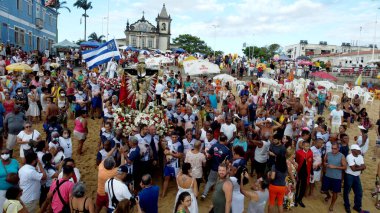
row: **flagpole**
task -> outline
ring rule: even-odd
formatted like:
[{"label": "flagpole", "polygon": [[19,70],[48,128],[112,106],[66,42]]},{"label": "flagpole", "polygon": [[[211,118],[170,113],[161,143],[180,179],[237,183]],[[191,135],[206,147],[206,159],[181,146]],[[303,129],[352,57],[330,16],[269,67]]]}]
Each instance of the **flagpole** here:
[{"label": "flagpole", "polygon": [[109,0],[108,1],[108,9],[107,14],[108,12],[107,17],[107,36],[106,37],[108,42],[109,28]]}]

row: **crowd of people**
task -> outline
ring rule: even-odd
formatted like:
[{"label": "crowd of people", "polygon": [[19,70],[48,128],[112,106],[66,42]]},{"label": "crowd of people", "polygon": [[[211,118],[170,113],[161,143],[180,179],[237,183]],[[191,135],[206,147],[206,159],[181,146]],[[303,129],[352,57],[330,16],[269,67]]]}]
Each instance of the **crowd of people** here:
[{"label": "crowd of people", "polygon": [[[182,78],[181,70],[175,72],[169,67],[163,67],[164,74],[157,82],[154,101],[165,116],[167,131],[161,137],[156,131],[156,126],[141,124],[127,135],[115,127],[113,113],[124,106],[118,100],[119,88],[115,85],[99,83],[100,71],[78,69],[74,71],[68,62],[64,68],[52,68],[45,64],[56,59],[47,58],[44,62],[30,61],[40,67],[30,74],[14,72],[7,73],[1,84],[0,121],[1,132],[0,203],[4,212],[101,212],[104,208],[109,212],[131,212],[133,205],[136,212],[158,213],[158,202],[160,195],[164,200],[172,180],[179,188],[172,208],[175,213],[199,213],[199,204],[211,196],[212,208],[209,212],[253,212],[281,212],[295,208],[307,208],[303,201],[305,197],[321,192],[325,195],[325,201],[329,202],[328,211],[333,212],[338,193],[343,190],[344,209],[348,212],[354,211],[361,212],[363,192],[360,177],[366,167],[363,156],[368,155],[369,143],[368,131],[374,127],[369,118],[364,106],[357,96],[351,100],[343,94],[342,99],[332,111],[327,107],[331,97],[325,89],[317,89],[312,82],[304,89],[309,98],[303,101],[291,92],[274,97],[272,90],[262,93],[261,86],[253,77],[238,94],[231,82],[215,82],[207,76],[192,79],[191,75]],[[93,157],[98,169],[89,175],[97,175],[97,187],[95,200],[86,193],[86,185],[74,160],[81,161],[87,146],[98,145],[98,153]],[[98,134],[89,130],[89,119],[93,119],[100,126],[98,142],[85,142],[89,134]],[[380,184],[378,180],[373,196],[377,197],[376,208],[380,209]],[[350,125],[357,129],[358,137],[350,138],[346,131]],[[278,79],[286,79],[285,66],[279,66]],[[352,190],[355,195],[353,206],[348,198]],[[380,119],[376,123],[376,132],[379,137]],[[162,189],[157,185],[162,178]],[[249,201],[248,207],[244,205],[245,199]],[[75,143],[78,150],[72,150]],[[376,148],[373,157],[376,161]],[[34,127],[42,124],[42,128]],[[376,175],[380,176],[380,168]]]}]

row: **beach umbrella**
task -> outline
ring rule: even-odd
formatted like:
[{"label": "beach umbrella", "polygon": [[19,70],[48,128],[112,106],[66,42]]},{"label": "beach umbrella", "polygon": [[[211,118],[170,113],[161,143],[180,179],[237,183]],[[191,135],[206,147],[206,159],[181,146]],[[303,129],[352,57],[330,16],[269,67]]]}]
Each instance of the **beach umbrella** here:
[{"label": "beach umbrella", "polygon": [[362,74],[360,74],[356,80],[355,83],[356,86],[361,86],[362,84]]},{"label": "beach umbrella", "polygon": [[186,73],[189,75],[204,75],[211,74],[220,73],[220,69],[218,65],[215,64],[208,61],[203,60],[199,60],[194,62],[189,68],[185,69],[185,73]]},{"label": "beach umbrella", "polygon": [[273,79],[269,78],[258,78],[258,80],[262,83],[272,86],[278,86],[278,82]]},{"label": "beach umbrella", "polygon": [[334,76],[326,72],[322,71],[317,71],[319,72],[315,72],[311,73],[312,76],[321,78],[327,80],[337,81],[338,79]]},{"label": "beach umbrella", "polygon": [[266,68],[266,64],[262,63],[258,63],[260,64],[257,64],[256,68],[260,68],[261,67],[264,71]]},{"label": "beach umbrella", "polygon": [[298,65],[305,65],[310,66],[308,65],[312,65],[314,64],[310,61],[307,61],[303,60],[299,62],[298,61]]},{"label": "beach umbrella", "polygon": [[10,71],[19,72],[31,72],[33,71],[31,67],[28,65],[24,63],[16,63],[6,66],[6,70]]},{"label": "beach umbrella", "polygon": [[292,60],[289,58],[289,57],[283,54],[279,56],[279,60],[286,61]]},{"label": "beach umbrella", "polygon": [[278,61],[280,58],[281,57],[277,54],[273,56],[273,60]]},{"label": "beach umbrella", "polygon": [[312,60],[308,57],[306,56],[299,56],[295,59],[300,60],[310,60],[308,61]]},{"label": "beach umbrella", "polygon": [[213,77],[214,80],[229,81],[235,81],[233,80],[237,79],[232,76],[227,74],[220,74]]},{"label": "beach umbrella", "polygon": [[146,50],[142,50],[138,53],[145,55],[150,55],[150,52]]}]

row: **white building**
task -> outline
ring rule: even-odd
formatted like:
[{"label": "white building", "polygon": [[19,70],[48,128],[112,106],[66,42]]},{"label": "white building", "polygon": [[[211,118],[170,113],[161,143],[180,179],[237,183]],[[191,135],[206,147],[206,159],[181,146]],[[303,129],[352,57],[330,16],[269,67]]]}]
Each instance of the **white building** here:
[{"label": "white building", "polygon": [[145,48],[154,49],[159,49],[164,51],[170,48],[171,26],[171,22],[172,20],[166,9],[165,3],[161,11],[158,15],[156,19],[156,24],[154,25],[144,18],[144,13],[142,18],[138,20],[134,23],[130,25],[128,20],[125,32],[125,45],[135,47],[141,49],[147,49]]},{"label": "white building", "polygon": [[300,56],[310,56],[310,57],[329,54],[340,53],[348,53],[360,51],[367,51],[372,50],[372,47],[355,46],[351,46],[351,44],[349,43],[344,43],[343,42],[341,46],[335,45],[330,45],[326,43],[328,42],[322,41],[318,43],[320,44],[309,44],[307,40],[301,40],[300,43],[287,46],[285,46],[284,51],[287,56],[292,59],[295,59]]},{"label": "white building", "polygon": [[375,49],[374,53],[374,55],[372,50],[362,51],[356,52],[354,51],[342,53],[337,53],[321,55],[312,57],[312,60],[315,61],[317,60],[326,62],[329,61],[331,62],[333,66],[337,66],[340,64],[344,67],[348,67],[357,66],[357,64],[367,65],[369,61],[373,60],[372,59],[376,60],[380,60],[380,50]]}]

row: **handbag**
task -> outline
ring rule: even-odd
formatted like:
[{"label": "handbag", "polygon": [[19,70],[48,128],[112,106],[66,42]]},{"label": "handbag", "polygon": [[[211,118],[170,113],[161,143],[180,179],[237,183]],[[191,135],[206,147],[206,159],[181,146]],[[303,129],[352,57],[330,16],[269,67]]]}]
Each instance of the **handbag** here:
[{"label": "handbag", "polygon": [[4,169],[6,174],[6,181],[11,184],[13,185],[17,185],[19,181],[19,178],[18,173],[8,173],[8,171],[6,169],[5,165],[2,163]]}]

